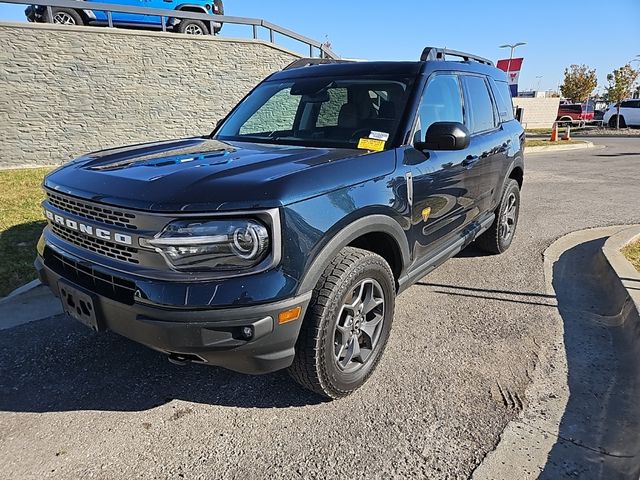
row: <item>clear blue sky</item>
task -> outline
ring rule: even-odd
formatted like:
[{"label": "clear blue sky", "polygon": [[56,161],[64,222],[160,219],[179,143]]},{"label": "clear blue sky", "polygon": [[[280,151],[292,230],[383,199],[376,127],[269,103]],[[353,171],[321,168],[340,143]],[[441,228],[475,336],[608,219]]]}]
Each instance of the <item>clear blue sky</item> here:
[{"label": "clear blue sky", "polygon": [[[496,60],[508,56],[508,50],[500,50],[497,45],[526,41],[527,45],[518,49],[516,53],[525,57],[520,83],[521,90],[537,87],[539,80],[543,89],[557,88],[562,79],[565,66],[585,63],[597,69],[600,88],[606,84],[606,74],[640,54],[640,0],[540,0],[536,1],[462,0],[456,1],[410,0],[399,1],[379,0],[326,0],[321,3],[289,0],[224,0],[226,13],[230,15],[263,18],[318,40],[324,40],[327,34],[335,51],[344,57],[366,59],[410,60],[418,58],[424,46],[429,45],[468,51]],[[0,4],[0,20],[24,20],[24,6]],[[250,34],[248,29],[225,28],[223,34],[235,36]]]}]

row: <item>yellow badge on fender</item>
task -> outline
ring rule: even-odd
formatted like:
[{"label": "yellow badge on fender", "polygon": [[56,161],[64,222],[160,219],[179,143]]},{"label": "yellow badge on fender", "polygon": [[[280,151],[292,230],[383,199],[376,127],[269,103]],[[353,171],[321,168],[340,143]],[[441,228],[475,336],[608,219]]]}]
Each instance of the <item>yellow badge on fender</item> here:
[{"label": "yellow badge on fender", "polygon": [[431,207],[428,207],[422,210],[422,218],[424,222],[427,222],[430,216],[432,211]]},{"label": "yellow badge on fender", "polygon": [[386,142],[382,140],[367,138],[360,138],[358,145],[358,149],[361,149],[373,151],[380,151],[384,150],[385,144]]}]

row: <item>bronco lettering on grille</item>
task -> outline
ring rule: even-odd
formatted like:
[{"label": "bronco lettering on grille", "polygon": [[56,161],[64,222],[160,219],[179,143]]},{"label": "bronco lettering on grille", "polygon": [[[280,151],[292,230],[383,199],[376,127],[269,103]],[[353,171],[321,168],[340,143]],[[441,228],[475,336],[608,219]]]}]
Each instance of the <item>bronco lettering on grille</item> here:
[{"label": "bronco lettering on grille", "polygon": [[55,214],[45,209],[45,215],[50,221],[66,227],[70,229],[81,233],[85,235],[92,236],[104,240],[112,241],[124,245],[132,245],[132,237],[128,235],[109,231],[101,228],[97,228],[69,219],[65,218],[61,215]]}]

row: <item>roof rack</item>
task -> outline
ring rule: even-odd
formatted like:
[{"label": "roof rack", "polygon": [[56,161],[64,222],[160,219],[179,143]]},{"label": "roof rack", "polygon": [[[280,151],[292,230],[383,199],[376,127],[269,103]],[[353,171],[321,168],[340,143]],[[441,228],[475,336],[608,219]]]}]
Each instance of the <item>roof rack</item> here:
[{"label": "roof rack", "polygon": [[348,60],[335,59],[329,58],[303,58],[294,61],[282,70],[288,70],[305,67],[316,65],[328,64],[343,63],[353,63]]},{"label": "roof rack", "polygon": [[435,47],[425,47],[421,56],[421,61],[431,61],[436,60],[445,61],[447,55],[461,58],[465,61],[475,61],[479,63],[494,66],[494,64],[491,60],[471,54],[463,52]]}]

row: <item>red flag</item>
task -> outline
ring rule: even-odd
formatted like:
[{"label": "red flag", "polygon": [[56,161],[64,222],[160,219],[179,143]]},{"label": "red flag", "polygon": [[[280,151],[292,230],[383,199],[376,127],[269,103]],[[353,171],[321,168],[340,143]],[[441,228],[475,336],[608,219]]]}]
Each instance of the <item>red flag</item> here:
[{"label": "red flag", "polygon": [[497,67],[507,73],[507,75],[512,95],[515,98],[518,94],[518,84],[519,76],[524,58],[514,58],[510,60],[508,59],[499,60],[497,63]]},{"label": "red flag", "polygon": [[524,58],[514,58],[510,60],[508,59],[498,60],[496,67],[506,72],[520,72]]}]

